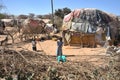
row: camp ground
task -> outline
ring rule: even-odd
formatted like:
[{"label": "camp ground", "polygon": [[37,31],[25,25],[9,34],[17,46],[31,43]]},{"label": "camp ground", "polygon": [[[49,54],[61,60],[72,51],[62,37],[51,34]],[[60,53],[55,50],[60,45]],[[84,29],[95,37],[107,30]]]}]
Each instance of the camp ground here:
[{"label": "camp ground", "polygon": [[[33,17],[28,17],[21,15],[19,15],[26,18],[24,19],[20,19],[15,17],[11,19],[1,19],[0,24],[0,80],[120,80],[120,25],[120,18],[117,16],[101,10],[94,8],[81,8],[79,9],[75,9],[71,11],[67,14],[62,15],[63,19],[59,19],[61,18],[55,16],[55,20],[53,24],[51,17],[50,19],[44,19],[45,17],[49,18],[49,14],[43,17],[39,18],[37,16]],[[62,46],[59,46],[63,55],[59,56],[57,56],[58,44],[58,42],[61,37],[63,40],[63,45],[61,41]],[[34,39],[35,43],[36,50],[34,52],[32,42]],[[5,26],[3,27],[2,22],[3,21]],[[64,11],[60,14],[65,13]],[[59,28],[58,24],[60,24]],[[62,11],[61,9],[60,12]]]}]

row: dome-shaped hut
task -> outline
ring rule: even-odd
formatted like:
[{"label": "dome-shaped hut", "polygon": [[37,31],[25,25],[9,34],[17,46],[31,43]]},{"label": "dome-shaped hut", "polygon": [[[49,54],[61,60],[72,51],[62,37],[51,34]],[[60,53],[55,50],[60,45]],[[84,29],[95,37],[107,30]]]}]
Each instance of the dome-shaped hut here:
[{"label": "dome-shaped hut", "polygon": [[67,44],[76,44],[80,45],[79,44],[83,46],[85,45],[90,46],[90,45],[95,46],[96,42],[97,43],[103,44],[106,40],[106,36],[110,39],[108,40],[115,39],[115,35],[117,34],[118,25],[117,25],[118,23],[117,22],[118,20],[116,16],[105,12],[97,9],[91,8],[84,8],[82,9],[76,9],[64,17],[62,29],[63,31],[64,44],[66,45]]}]

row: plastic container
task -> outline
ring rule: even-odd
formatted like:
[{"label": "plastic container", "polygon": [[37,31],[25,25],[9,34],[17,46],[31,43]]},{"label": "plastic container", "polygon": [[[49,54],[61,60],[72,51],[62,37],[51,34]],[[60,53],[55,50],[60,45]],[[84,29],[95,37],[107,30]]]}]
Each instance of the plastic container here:
[{"label": "plastic container", "polygon": [[60,56],[58,56],[57,59],[58,62],[62,61],[60,62],[66,62],[66,56],[64,55]]}]

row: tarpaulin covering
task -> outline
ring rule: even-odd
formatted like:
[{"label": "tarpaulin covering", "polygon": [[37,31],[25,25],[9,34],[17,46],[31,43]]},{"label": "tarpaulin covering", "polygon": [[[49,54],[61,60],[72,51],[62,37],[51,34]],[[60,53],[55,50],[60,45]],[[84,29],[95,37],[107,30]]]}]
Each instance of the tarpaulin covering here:
[{"label": "tarpaulin covering", "polygon": [[[76,9],[70,13],[68,15],[64,16],[62,29],[64,31],[68,30],[66,31],[74,32],[78,32],[86,34],[92,33],[97,35],[95,36],[97,40],[98,39],[97,41],[103,41],[101,40],[103,32],[103,31],[98,29],[100,26],[104,31],[105,35],[108,35],[106,36],[114,39],[116,34],[117,34],[117,30],[119,26],[118,25],[118,21],[117,23],[118,19],[117,16],[114,15],[100,10],[93,8],[85,8],[81,9]],[[66,34],[64,33],[66,35],[62,36],[64,37],[64,41],[65,39],[69,45],[69,43],[70,37],[66,36],[67,32]],[[69,36],[73,36],[71,35],[69,34]],[[100,32],[100,34],[97,34],[98,33]],[[109,29],[108,27],[109,25]]]},{"label": "tarpaulin covering", "polygon": [[23,32],[23,33],[27,34],[28,33],[34,34],[38,33],[42,33],[43,30],[45,26],[45,22],[41,20],[27,19],[23,22],[23,30],[22,28]]},{"label": "tarpaulin covering", "polygon": [[[104,26],[110,22],[117,20],[116,16],[109,14],[105,12],[101,11],[97,9],[91,8],[84,8],[82,9],[76,9],[64,17],[63,24],[63,25],[67,23],[74,22],[72,25],[70,23],[71,26],[64,26],[62,27],[65,29],[64,27],[67,27],[66,29],[68,29],[68,28],[69,27],[70,30],[71,29],[75,31],[77,30],[78,31],[82,31],[86,33],[87,32],[89,32],[89,31],[86,31],[87,28],[87,30],[89,29],[88,28],[92,30],[94,31],[91,31],[90,32],[94,32],[95,28],[96,29],[95,27],[99,25],[103,25]],[[83,30],[83,27],[87,27],[86,28],[85,30]],[[80,28],[78,28],[79,25]],[[79,29],[74,29],[77,28]]]}]

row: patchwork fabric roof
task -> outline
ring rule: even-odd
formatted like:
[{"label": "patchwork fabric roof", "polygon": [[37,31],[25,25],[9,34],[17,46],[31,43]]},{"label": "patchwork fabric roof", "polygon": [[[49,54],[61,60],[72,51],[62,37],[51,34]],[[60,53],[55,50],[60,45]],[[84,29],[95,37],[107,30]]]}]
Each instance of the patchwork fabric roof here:
[{"label": "patchwork fabric roof", "polygon": [[112,16],[114,15],[110,15],[110,14],[100,10],[92,8],[84,8],[82,9],[76,9],[64,17],[64,21],[67,22],[71,20],[74,22],[77,22],[88,21],[92,23],[98,24],[99,23],[105,23],[106,24],[116,19],[113,18],[116,18]]},{"label": "patchwork fabric roof", "polygon": [[96,26],[105,26],[109,24],[110,22],[117,21],[117,17],[116,16],[100,10],[93,8],[84,8],[82,9],[76,9],[64,17],[63,24],[63,29],[69,29],[75,31],[91,32],[91,30],[93,30],[92,33],[96,28]]}]

